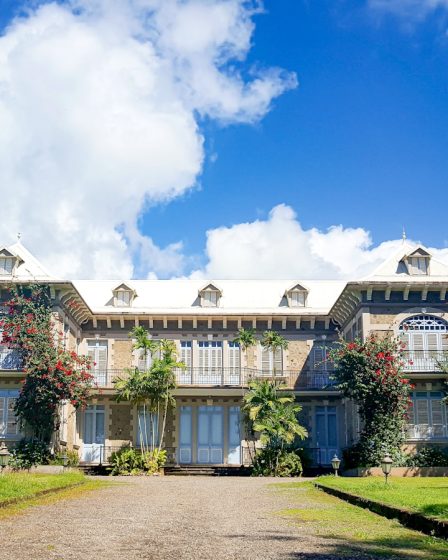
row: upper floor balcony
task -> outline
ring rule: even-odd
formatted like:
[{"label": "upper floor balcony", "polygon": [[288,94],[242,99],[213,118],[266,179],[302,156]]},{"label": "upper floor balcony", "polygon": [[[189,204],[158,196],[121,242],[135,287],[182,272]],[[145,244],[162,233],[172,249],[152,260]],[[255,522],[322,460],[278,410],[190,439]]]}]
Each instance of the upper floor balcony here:
[{"label": "upper floor balcony", "polygon": [[[177,387],[208,387],[235,388],[239,387],[246,388],[252,380],[274,380],[291,390],[335,390],[334,383],[329,372],[303,370],[299,371],[282,370],[274,372],[247,368],[236,369],[232,368],[218,367],[214,368],[196,368],[178,369],[174,371]],[[93,371],[95,385],[99,388],[113,389],[116,378],[126,379],[129,375],[129,370],[123,369],[106,369]]]},{"label": "upper floor balcony", "polygon": [[440,350],[430,351],[432,350],[414,350],[404,352],[404,368],[406,372],[413,373],[444,373],[444,365],[448,366],[448,356],[444,351]]}]

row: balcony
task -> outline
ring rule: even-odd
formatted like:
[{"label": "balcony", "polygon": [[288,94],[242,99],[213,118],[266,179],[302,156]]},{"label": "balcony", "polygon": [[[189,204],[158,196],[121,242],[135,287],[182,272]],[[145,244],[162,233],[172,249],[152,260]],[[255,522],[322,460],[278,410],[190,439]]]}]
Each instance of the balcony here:
[{"label": "balcony", "polygon": [[22,353],[18,350],[12,349],[2,349],[0,352],[0,370],[9,371],[19,371],[23,369],[24,362]]},{"label": "balcony", "polygon": [[406,351],[403,356],[405,361],[404,370],[408,372],[426,372],[445,373],[440,365],[447,364],[448,366],[448,357],[446,352],[440,351],[423,351]]},{"label": "balcony", "polygon": [[[301,371],[279,371],[275,373],[254,369],[246,368],[237,369],[229,368],[188,368],[175,370],[176,384],[180,387],[221,387],[226,388],[247,387],[251,380],[275,380],[292,390],[335,390],[334,383],[329,372],[318,372],[305,370]],[[117,378],[126,379],[130,373],[125,369],[106,369],[93,371],[95,385],[99,388],[114,388],[114,382]]]},{"label": "balcony", "polygon": [[407,439],[412,440],[439,440],[448,438],[448,426],[444,424],[433,425],[433,426],[426,424],[409,424],[407,427]]}]

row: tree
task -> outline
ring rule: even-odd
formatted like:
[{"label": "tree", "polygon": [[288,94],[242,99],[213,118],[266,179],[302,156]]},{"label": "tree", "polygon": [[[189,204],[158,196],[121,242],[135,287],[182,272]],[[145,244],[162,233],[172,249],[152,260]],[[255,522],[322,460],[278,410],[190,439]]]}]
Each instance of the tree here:
[{"label": "tree", "polygon": [[[294,395],[290,393],[285,393],[281,385],[275,380],[259,380],[251,383],[248,391],[244,397],[244,404],[243,409],[249,429],[252,433],[259,432],[264,448],[255,458],[254,462],[257,473],[278,475],[280,465],[290,462],[296,470],[300,465],[300,459],[291,447],[297,439],[304,439],[308,436],[306,429],[299,424],[298,415],[301,410],[301,406],[295,403]],[[286,469],[286,474],[297,474],[297,472]],[[261,470],[256,469],[263,463]]]},{"label": "tree", "polygon": [[243,328],[240,328],[237,335],[233,341],[233,342],[238,344],[240,349],[240,382],[242,382],[242,353],[246,354],[247,358],[247,350],[257,344],[257,340],[255,336],[255,331],[251,328],[247,329]]},{"label": "tree", "polygon": [[266,349],[272,353],[273,357],[273,371],[274,377],[276,377],[275,356],[278,351],[286,349],[288,346],[288,341],[282,336],[278,333],[272,330],[268,330],[263,333],[263,337],[261,341],[261,345]]},{"label": "tree", "polygon": [[49,286],[45,285],[17,286],[9,287],[10,297],[6,304],[8,312],[1,317],[2,341],[7,347],[16,350],[22,360],[23,370],[26,374],[15,406],[15,410],[21,425],[29,431],[33,437],[48,445],[53,435],[58,430],[60,422],[60,410],[63,403],[68,402],[76,409],[86,406],[93,377],[90,372],[91,368],[90,358],[65,349],[63,343],[63,333],[59,331],[53,317]]},{"label": "tree", "polygon": [[384,455],[387,451],[397,463],[402,457],[401,448],[405,440],[405,430],[409,408],[412,403],[409,390],[414,387],[403,374],[404,361],[403,356],[404,344],[398,339],[391,337],[378,337],[372,333],[364,342],[358,339],[352,342],[340,341],[338,347],[330,350],[329,359],[335,364],[334,377],[338,387],[346,397],[354,400],[358,407],[362,425],[359,442],[351,451],[352,463],[357,463],[356,466],[378,466]]}]

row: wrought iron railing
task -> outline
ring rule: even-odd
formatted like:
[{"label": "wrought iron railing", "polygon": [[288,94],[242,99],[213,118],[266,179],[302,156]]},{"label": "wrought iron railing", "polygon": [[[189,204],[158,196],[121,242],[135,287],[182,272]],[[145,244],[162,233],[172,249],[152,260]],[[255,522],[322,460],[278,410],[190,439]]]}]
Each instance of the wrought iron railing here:
[{"label": "wrought iron railing", "polygon": [[19,371],[23,369],[24,364],[23,355],[20,350],[14,349],[2,349],[0,352],[0,370],[14,370]]},{"label": "wrought iron railing", "polygon": [[443,367],[445,364],[448,368],[448,353],[443,351],[420,350],[422,351],[406,351],[403,356],[404,360],[404,370],[410,372],[434,372],[443,373],[444,369]]},{"label": "wrought iron railing", "polygon": [[[185,369],[175,369],[176,384],[180,387],[247,387],[251,381],[266,379],[275,381],[286,388],[300,390],[334,390],[335,383],[329,372],[303,370],[297,371],[284,370],[272,372],[248,368],[235,369],[231,368],[189,368]],[[93,370],[94,384],[99,388],[111,389],[115,387],[115,382],[118,378],[125,379],[129,376],[129,369],[108,369],[106,370]]]},{"label": "wrought iron railing", "polygon": [[444,439],[448,437],[448,428],[446,424],[441,424],[433,426],[426,424],[409,424],[407,427],[407,438],[413,440],[423,440]]}]

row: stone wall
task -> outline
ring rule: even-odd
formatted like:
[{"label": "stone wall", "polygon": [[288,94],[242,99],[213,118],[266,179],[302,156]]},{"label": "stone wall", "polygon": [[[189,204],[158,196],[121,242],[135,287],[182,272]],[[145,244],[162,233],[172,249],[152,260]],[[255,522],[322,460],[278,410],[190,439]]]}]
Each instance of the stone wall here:
[{"label": "stone wall", "polygon": [[310,351],[310,347],[306,340],[296,340],[292,341],[289,341],[288,345],[287,354],[287,369],[291,371],[301,371],[305,366],[309,356]]},{"label": "stone wall", "polygon": [[112,348],[113,355],[112,362],[112,369],[120,369],[127,368],[132,366],[132,340],[114,340]]},{"label": "stone wall", "polygon": [[132,439],[132,427],[131,406],[128,404],[110,404],[110,416],[109,439],[112,446],[119,446],[133,440]]}]

